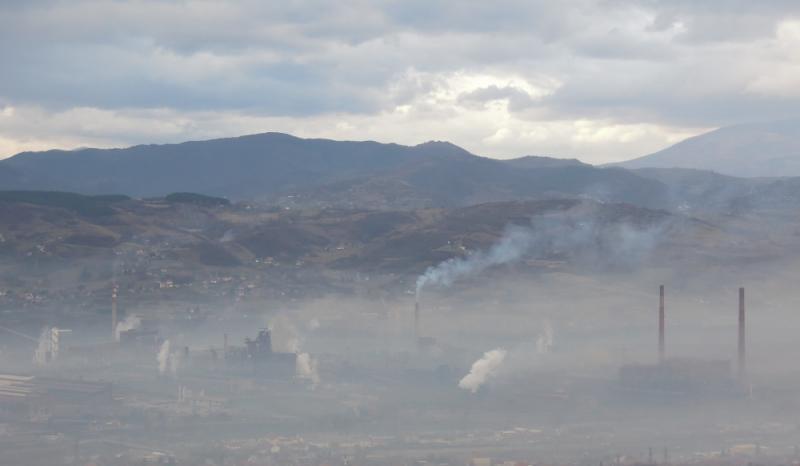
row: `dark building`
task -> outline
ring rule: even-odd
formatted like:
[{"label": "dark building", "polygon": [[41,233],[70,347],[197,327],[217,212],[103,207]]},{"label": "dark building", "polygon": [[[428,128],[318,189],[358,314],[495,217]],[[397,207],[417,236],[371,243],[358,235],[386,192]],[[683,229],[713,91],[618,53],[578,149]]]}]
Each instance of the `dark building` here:
[{"label": "dark building", "polygon": [[244,347],[228,347],[225,353],[225,362],[230,370],[252,370],[255,375],[263,377],[290,377],[294,375],[297,355],[293,353],[279,353],[272,350],[271,332],[267,329],[261,329],[255,339],[246,338]]},{"label": "dark building", "polygon": [[668,359],[656,364],[627,365],[621,368],[619,374],[619,383],[624,388],[638,391],[659,392],[667,392],[675,394],[697,395],[729,393],[736,384],[731,374],[730,365],[728,361],[686,359]]}]

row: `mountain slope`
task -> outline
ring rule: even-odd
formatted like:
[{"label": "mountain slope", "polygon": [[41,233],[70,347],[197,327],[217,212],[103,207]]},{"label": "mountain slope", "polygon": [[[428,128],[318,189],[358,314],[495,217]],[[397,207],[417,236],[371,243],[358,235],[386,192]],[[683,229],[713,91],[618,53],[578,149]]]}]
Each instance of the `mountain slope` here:
[{"label": "mountain slope", "polygon": [[469,205],[482,202],[549,197],[580,196],[615,202],[626,201],[648,206],[659,206],[664,194],[664,186],[617,168],[603,169],[570,161],[556,163],[552,159],[528,157],[509,162],[476,156],[450,143],[433,142],[412,146],[371,142],[344,142],[321,139],[303,139],[280,133],[266,133],[233,138],[175,144],[138,146],[125,149],[62,151],[19,154],[0,163],[0,172],[8,175],[0,178],[0,189],[29,189],[72,191],[88,194],[115,192],[141,197],[160,196],[172,192],[193,192],[239,199],[256,199],[322,206],[366,207],[387,209]]},{"label": "mountain slope", "polygon": [[739,125],[721,128],[686,140],[655,153],[618,164],[626,168],[686,168],[708,170],[732,176],[753,177],[800,176],[800,120],[787,120],[775,122]]},{"label": "mountain slope", "polygon": [[666,223],[685,226],[692,231],[706,231],[707,227],[701,223],[663,211],[640,208],[627,204],[600,203],[570,199],[493,203],[448,209],[426,209],[410,211],[376,211],[347,209],[285,210],[247,204],[213,206],[172,202],[167,199],[134,200],[105,197],[114,201],[107,204],[110,211],[101,216],[62,205],[61,198],[92,200],[72,193],[44,193],[28,192],[26,196],[0,196],[0,255],[7,265],[15,262],[54,262],[117,256],[121,261],[126,254],[131,263],[148,263],[155,269],[170,263],[178,263],[181,270],[195,270],[199,267],[223,267],[242,266],[259,269],[262,259],[272,265],[281,264],[294,269],[300,260],[307,266],[322,266],[336,269],[387,270],[415,274],[440,261],[490,247],[498,241],[510,224],[533,228],[533,219],[564,214],[574,229],[591,222],[598,229],[623,225],[646,230]]},{"label": "mountain slope", "polygon": [[[414,157],[424,156],[435,150],[428,145],[409,147],[371,142],[340,142],[318,139],[302,139],[279,133],[267,133],[242,137],[161,145],[144,145],[121,149],[87,149],[76,151],[51,151],[35,153],[22,153],[1,162],[0,167],[7,167],[23,175],[16,180],[22,186],[3,186],[7,188],[50,189],[89,193],[122,192],[137,196],[152,196],[178,191],[198,192],[235,197],[247,197],[272,193],[294,185],[308,185],[365,172],[374,172],[397,166]],[[470,155],[449,146],[437,149],[453,157]]]}]

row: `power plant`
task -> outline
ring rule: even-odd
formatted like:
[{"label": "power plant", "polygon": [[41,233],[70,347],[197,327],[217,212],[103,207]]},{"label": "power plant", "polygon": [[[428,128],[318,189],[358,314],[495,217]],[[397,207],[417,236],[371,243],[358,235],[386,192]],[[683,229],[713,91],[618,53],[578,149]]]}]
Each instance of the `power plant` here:
[{"label": "power plant", "polygon": [[273,351],[271,331],[267,328],[259,330],[255,339],[245,338],[243,346],[231,346],[227,344],[227,335],[224,335],[224,351],[223,356],[226,367],[228,371],[245,370],[259,377],[280,377],[289,378],[293,376],[295,372],[297,353],[282,353]]},{"label": "power plant", "polygon": [[[616,360],[602,368],[604,378],[570,374],[550,366],[572,342],[567,334],[553,351],[550,321],[536,342],[535,354],[522,355],[543,364],[507,384],[503,370],[522,359],[512,345],[488,351],[470,366],[461,365],[447,353],[457,345],[448,342],[447,330],[441,330],[442,347],[430,336],[422,318],[423,303],[414,300],[411,329],[404,325],[398,337],[404,346],[401,355],[389,355],[380,362],[390,364],[384,373],[358,365],[353,357],[338,355],[324,361],[334,380],[347,385],[341,394],[309,394],[305,392],[319,385],[319,378],[300,376],[301,365],[316,373],[316,360],[310,362],[308,353],[282,352],[273,348],[286,335],[278,335],[275,327],[258,329],[255,334],[233,344],[228,334],[236,327],[212,328],[211,339],[218,338],[216,345],[202,346],[182,339],[176,330],[181,328],[164,319],[144,318],[117,308],[117,287],[112,291],[112,321],[117,341],[107,342],[102,324],[103,341],[94,344],[60,338],[70,331],[47,327],[44,350],[36,355],[48,364],[37,367],[42,374],[11,373],[0,376],[0,417],[20,422],[47,425],[77,419],[89,424],[109,420],[144,415],[125,406],[130,404],[150,416],[212,418],[234,423],[248,414],[238,409],[244,399],[259,404],[263,397],[274,396],[279,400],[308,397],[309,405],[342,396],[356,419],[377,405],[395,389],[405,397],[416,389],[423,397],[432,392],[439,401],[468,412],[467,423],[481,410],[503,410],[524,397],[535,410],[544,410],[557,417],[559,407],[579,402],[614,410],[621,402],[639,409],[659,409],[665,403],[741,403],[745,394],[747,357],[745,299],[745,288],[738,289],[737,377],[729,360],[675,357],[675,337],[668,349],[666,287],[659,285],[656,317],[657,336],[652,331],[652,319],[647,327],[647,357],[652,363],[617,365]],[[72,364],[82,367],[95,367],[120,375],[122,382],[114,381],[114,398],[111,394],[112,385],[99,376],[93,380],[73,380],[63,372],[54,377],[53,372]],[[368,409],[351,400],[362,400],[356,381],[366,383],[364,399],[370,400]],[[337,408],[325,422],[337,422],[350,412]],[[496,437],[510,436],[542,430],[519,428]],[[412,331],[416,352],[408,352],[408,335]],[[275,406],[264,406],[268,420]],[[136,368],[148,368],[146,373],[135,374]],[[380,396],[369,394],[376,387]],[[459,398],[459,390],[470,394]]]},{"label": "power plant", "polygon": [[724,360],[705,360],[693,358],[668,359],[666,354],[665,325],[666,316],[665,309],[665,286],[660,284],[659,289],[658,324],[658,362],[654,364],[631,364],[620,368],[619,377],[620,387],[642,393],[669,393],[675,395],[705,396],[734,395],[742,393],[745,374],[746,351],[745,346],[745,323],[744,288],[739,288],[738,333],[738,385],[734,383],[729,362]]}]

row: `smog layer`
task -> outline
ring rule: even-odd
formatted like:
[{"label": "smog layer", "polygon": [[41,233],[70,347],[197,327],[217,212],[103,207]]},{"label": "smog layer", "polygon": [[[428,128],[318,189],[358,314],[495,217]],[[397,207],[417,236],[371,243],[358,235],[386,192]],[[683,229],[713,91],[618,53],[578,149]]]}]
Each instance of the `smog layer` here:
[{"label": "smog layer", "polygon": [[[115,193],[15,190],[0,191],[0,464],[352,465],[357,464],[745,464],[750,462],[789,464],[797,456],[800,375],[789,359],[796,345],[800,240],[795,179],[738,179],[697,171],[552,166],[553,160],[518,160],[516,169],[473,177],[463,190],[433,190],[443,168],[478,163],[447,145],[433,145],[411,162],[381,168],[381,175],[349,175],[283,186],[257,196],[215,197],[220,192],[159,194]],[[545,178],[553,189],[525,187]]]}]

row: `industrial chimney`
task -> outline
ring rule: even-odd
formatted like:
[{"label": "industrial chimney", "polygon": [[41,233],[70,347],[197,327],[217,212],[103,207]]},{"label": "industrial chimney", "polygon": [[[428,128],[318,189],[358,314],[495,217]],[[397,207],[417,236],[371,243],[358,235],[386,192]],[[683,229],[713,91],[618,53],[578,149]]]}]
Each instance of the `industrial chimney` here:
[{"label": "industrial chimney", "polygon": [[739,288],[739,302],[738,325],[738,372],[740,381],[744,382],[746,375],[746,332],[745,305],[745,289],[742,287]]},{"label": "industrial chimney", "polygon": [[415,342],[419,341],[420,335],[420,313],[419,302],[415,300],[414,317],[414,334]]},{"label": "industrial chimney", "polygon": [[663,363],[665,359],[665,290],[664,285],[660,285],[659,290],[659,313],[658,317],[659,321],[659,363]]},{"label": "industrial chimney", "polygon": [[111,330],[112,340],[116,340],[116,331],[118,318],[117,309],[117,302],[118,288],[115,282],[112,289],[112,301],[111,305],[112,317],[112,325]]}]

